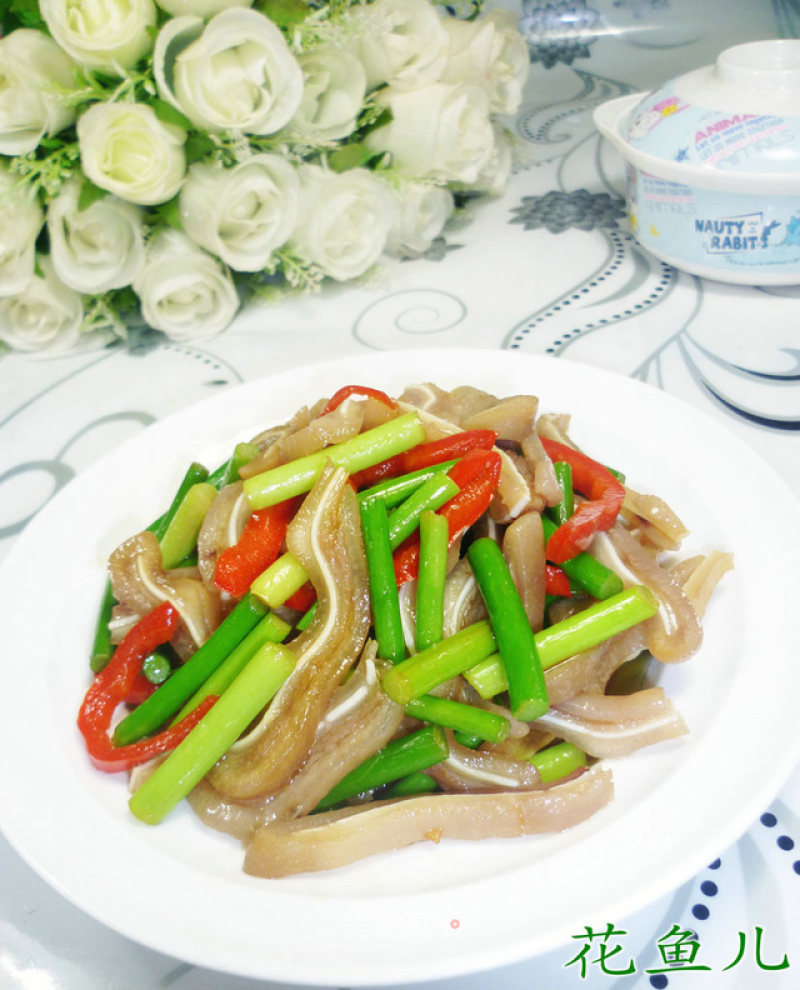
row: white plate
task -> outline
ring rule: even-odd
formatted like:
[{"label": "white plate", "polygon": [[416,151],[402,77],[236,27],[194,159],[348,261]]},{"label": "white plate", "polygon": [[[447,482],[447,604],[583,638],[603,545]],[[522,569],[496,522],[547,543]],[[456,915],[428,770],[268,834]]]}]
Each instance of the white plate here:
[{"label": "white plate", "polygon": [[[0,823],[10,842],[45,879],[82,909],[134,940],[196,964],[239,974],[307,984],[365,985],[430,980],[509,963],[554,948],[590,926],[619,920],[678,886],[732,844],[772,799],[799,756],[797,700],[800,695],[798,613],[798,503],[778,477],[746,446],[691,408],[646,385],[575,363],[507,352],[430,351],[375,354],[296,370],[238,387],[155,425],[82,473],[41,512],[18,539],[2,570],[4,681],[0,699]],[[74,721],[89,678],[86,660],[108,552],[160,513],[191,459],[217,466],[236,442],[288,416],[297,407],[352,381],[396,390],[423,380],[480,386],[501,394],[539,394],[541,410],[571,412],[574,438],[599,458],[624,470],[632,487],[665,495],[693,531],[684,551],[733,550],[736,565],[711,604],[702,651],[687,664],[663,669],[662,681],[690,725],[691,735],[613,763],[617,795],[610,806],[575,830],[547,837],[422,845],[330,872],[267,882],[242,875],[239,843],[201,826],[184,806],[155,829],[136,822],[128,813],[124,775],[107,776],[90,769]]]}]

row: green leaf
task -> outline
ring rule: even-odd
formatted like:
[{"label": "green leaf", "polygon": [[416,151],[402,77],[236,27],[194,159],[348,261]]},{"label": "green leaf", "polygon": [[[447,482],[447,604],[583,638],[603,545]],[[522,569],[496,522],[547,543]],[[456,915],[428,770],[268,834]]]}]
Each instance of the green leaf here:
[{"label": "green leaf", "polygon": [[182,224],[178,202],[178,196],[157,207],[156,213],[161,220],[169,226],[178,231],[183,231]]},{"label": "green leaf", "polygon": [[355,168],[363,166],[376,156],[375,152],[362,143],[355,143],[342,146],[331,153],[328,158],[328,163],[335,172],[343,172]]},{"label": "green leaf", "polygon": [[157,118],[163,123],[179,127],[187,131],[191,129],[192,125],[188,118],[181,112],[171,104],[164,100],[157,98],[150,101],[150,105],[154,111]]},{"label": "green leaf", "polygon": [[107,196],[109,192],[102,189],[91,182],[84,177],[81,186],[78,199],[78,211],[81,212],[85,210],[95,202]]},{"label": "green leaf", "polygon": [[18,27],[31,28],[47,32],[47,27],[40,13],[37,0],[12,0],[7,6],[7,11],[0,20],[0,25],[6,34]]},{"label": "green leaf", "polygon": [[302,22],[309,15],[309,8],[305,0],[260,0],[254,5],[280,28],[290,28]]},{"label": "green leaf", "polygon": [[215,142],[208,134],[197,132],[189,134],[184,147],[187,163],[189,165],[202,160],[213,153],[218,146]]}]

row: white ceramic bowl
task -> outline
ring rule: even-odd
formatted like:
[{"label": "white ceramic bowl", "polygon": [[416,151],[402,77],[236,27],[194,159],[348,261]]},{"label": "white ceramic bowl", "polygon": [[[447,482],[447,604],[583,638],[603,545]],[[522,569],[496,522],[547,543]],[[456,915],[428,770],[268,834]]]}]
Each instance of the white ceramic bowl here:
[{"label": "white ceramic bowl", "polygon": [[637,93],[612,100],[597,108],[594,117],[598,130],[616,146],[626,160],[627,202],[633,231],[642,246],[661,259],[694,274],[734,283],[766,285],[800,284],[800,39],[746,43],[724,51],[713,64],[672,79],[650,94]]}]

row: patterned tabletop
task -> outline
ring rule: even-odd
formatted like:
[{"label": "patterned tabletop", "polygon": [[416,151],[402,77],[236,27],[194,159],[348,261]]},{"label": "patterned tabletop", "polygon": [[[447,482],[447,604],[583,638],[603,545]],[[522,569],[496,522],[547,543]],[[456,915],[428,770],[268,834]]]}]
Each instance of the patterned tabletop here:
[{"label": "patterned tabletop", "polygon": [[[101,455],[157,420],[230,386],[313,360],[384,350],[432,347],[509,349],[606,368],[641,380],[698,408],[759,452],[796,494],[800,489],[800,286],[763,288],[715,283],[685,274],[648,255],[632,236],[626,215],[621,159],[593,128],[592,110],[610,97],[652,88],[677,73],[712,62],[721,49],[748,39],[800,36],[800,6],[793,0],[567,0],[551,3],[525,0],[513,5],[530,49],[532,69],[515,129],[519,139],[514,172],[503,197],[474,203],[468,216],[446,230],[421,259],[388,264],[362,282],[247,310],[220,337],[200,343],[175,343],[148,331],[133,331],[127,343],[47,361],[6,354],[0,367],[0,557],[52,495]],[[796,919],[800,914],[800,773],[796,773],[741,839],[684,886],[629,918],[607,918],[607,929],[575,932],[574,941],[547,955],[489,973],[425,984],[424,990],[608,987],[699,987],[782,990],[797,986],[800,956]],[[71,990],[239,990],[280,985],[213,973],[140,947],[77,910],[46,884],[0,839],[0,987]],[[682,950],[664,938],[674,926],[695,936]]]}]

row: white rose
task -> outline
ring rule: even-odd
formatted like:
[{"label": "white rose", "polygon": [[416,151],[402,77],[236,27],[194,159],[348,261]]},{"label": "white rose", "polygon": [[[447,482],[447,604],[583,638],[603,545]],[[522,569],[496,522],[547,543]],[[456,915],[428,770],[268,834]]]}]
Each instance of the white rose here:
[{"label": "white rose", "polygon": [[413,257],[424,253],[441,233],[454,208],[454,201],[452,193],[443,187],[407,181],[393,190],[395,205],[392,225],[387,238],[386,253],[394,257]]},{"label": "white rose", "polygon": [[508,133],[500,123],[494,122],[493,127],[495,139],[492,153],[476,179],[470,186],[470,190],[489,194],[495,196],[499,196],[503,194],[513,166],[512,140]]},{"label": "white rose", "polygon": [[187,236],[175,230],[166,229],[156,233],[147,245],[145,263],[132,285],[140,300],[144,319],[153,328],[162,332],[175,341],[200,340],[215,336],[227,327],[237,312],[239,305],[238,294],[229,273],[219,261],[200,248]]},{"label": "white rose", "polygon": [[135,103],[101,103],[93,105],[78,118],[77,130],[83,171],[94,184],[130,202],[140,205],[153,205],[165,202],[176,194],[184,178],[186,165],[184,151],[185,133],[182,129],[159,121],[151,107]]},{"label": "white rose", "polygon": [[174,105],[200,129],[212,132],[237,131],[250,134],[272,134],[286,125],[295,113],[302,97],[303,82],[301,69],[277,26],[265,16],[253,10],[232,8],[216,15],[206,24],[197,17],[179,17],[166,22],[158,35],[154,51],[154,72],[161,97]]},{"label": "white rose", "polygon": [[83,314],[82,296],[62,283],[55,274],[49,257],[41,256],[38,261],[42,275],[33,275],[23,290],[19,294],[0,298],[0,339],[13,349],[37,354],[41,356],[60,354],[72,349],[78,341]]},{"label": "white rose", "polygon": [[65,105],[64,96],[75,87],[76,65],[51,38],[39,31],[19,28],[0,40],[0,154],[15,156],[33,151],[45,135],[55,134],[71,124],[75,117],[75,111]]},{"label": "white rose", "polygon": [[55,41],[80,65],[121,75],[152,49],[152,40],[150,32],[156,22],[156,9],[152,0],[94,0],[90,3],[79,3],[74,0],[40,0],[39,8]]},{"label": "white rose", "polygon": [[486,91],[477,83],[436,83],[418,90],[406,91],[388,87],[380,96],[391,112],[392,118],[388,124],[374,130],[367,136],[366,143],[373,151],[390,153],[395,168],[402,174],[418,178],[428,178],[469,185],[475,182],[493,153],[494,135]]},{"label": "white rose", "polygon": [[365,66],[369,90],[388,81],[395,86],[416,87],[437,80],[445,64],[448,45],[448,38],[440,17],[434,6],[426,0],[377,0],[369,4],[352,8],[350,18],[355,23],[359,41],[358,54]]},{"label": "white rose", "polygon": [[43,212],[35,195],[29,187],[19,186],[19,177],[0,164],[0,296],[9,296],[22,292],[34,274],[35,254],[35,243],[42,227]]},{"label": "white rose", "polygon": [[48,206],[47,219],[51,258],[56,274],[65,284],[82,293],[97,294],[130,284],[144,260],[143,215],[140,208],[112,196],[96,200],[83,210],[79,209],[80,181],[72,180],[63,186],[59,194]]},{"label": "white rose", "polygon": [[286,242],[297,223],[299,208],[299,181],[292,165],[277,155],[261,154],[252,157],[231,168],[212,167],[201,163],[192,166],[180,194],[179,204],[183,229],[189,237],[237,271],[257,271],[266,267],[274,252]]},{"label": "white rose", "polygon": [[366,169],[355,169],[338,174],[315,165],[305,165],[300,168],[301,190],[301,219],[289,243],[301,257],[315,264],[327,275],[336,280],[345,281],[358,277],[371,267],[382,254],[392,219],[392,197],[385,184]]},{"label": "white rose", "polygon": [[527,44],[517,28],[517,17],[509,10],[495,10],[471,22],[452,17],[444,18],[443,23],[449,37],[449,53],[441,78],[445,82],[479,81],[487,88],[492,113],[513,114],[519,109],[524,85],[528,75],[530,60]]},{"label": "white rose", "polygon": [[314,142],[334,141],[348,136],[355,128],[366,95],[366,76],[362,63],[351,53],[328,46],[319,46],[300,56],[299,61],[304,77],[303,97],[291,123],[292,132],[296,135]]},{"label": "white rose", "polygon": [[226,9],[233,7],[251,7],[254,0],[156,0],[159,7],[174,17],[189,15],[204,18],[208,18]]}]

